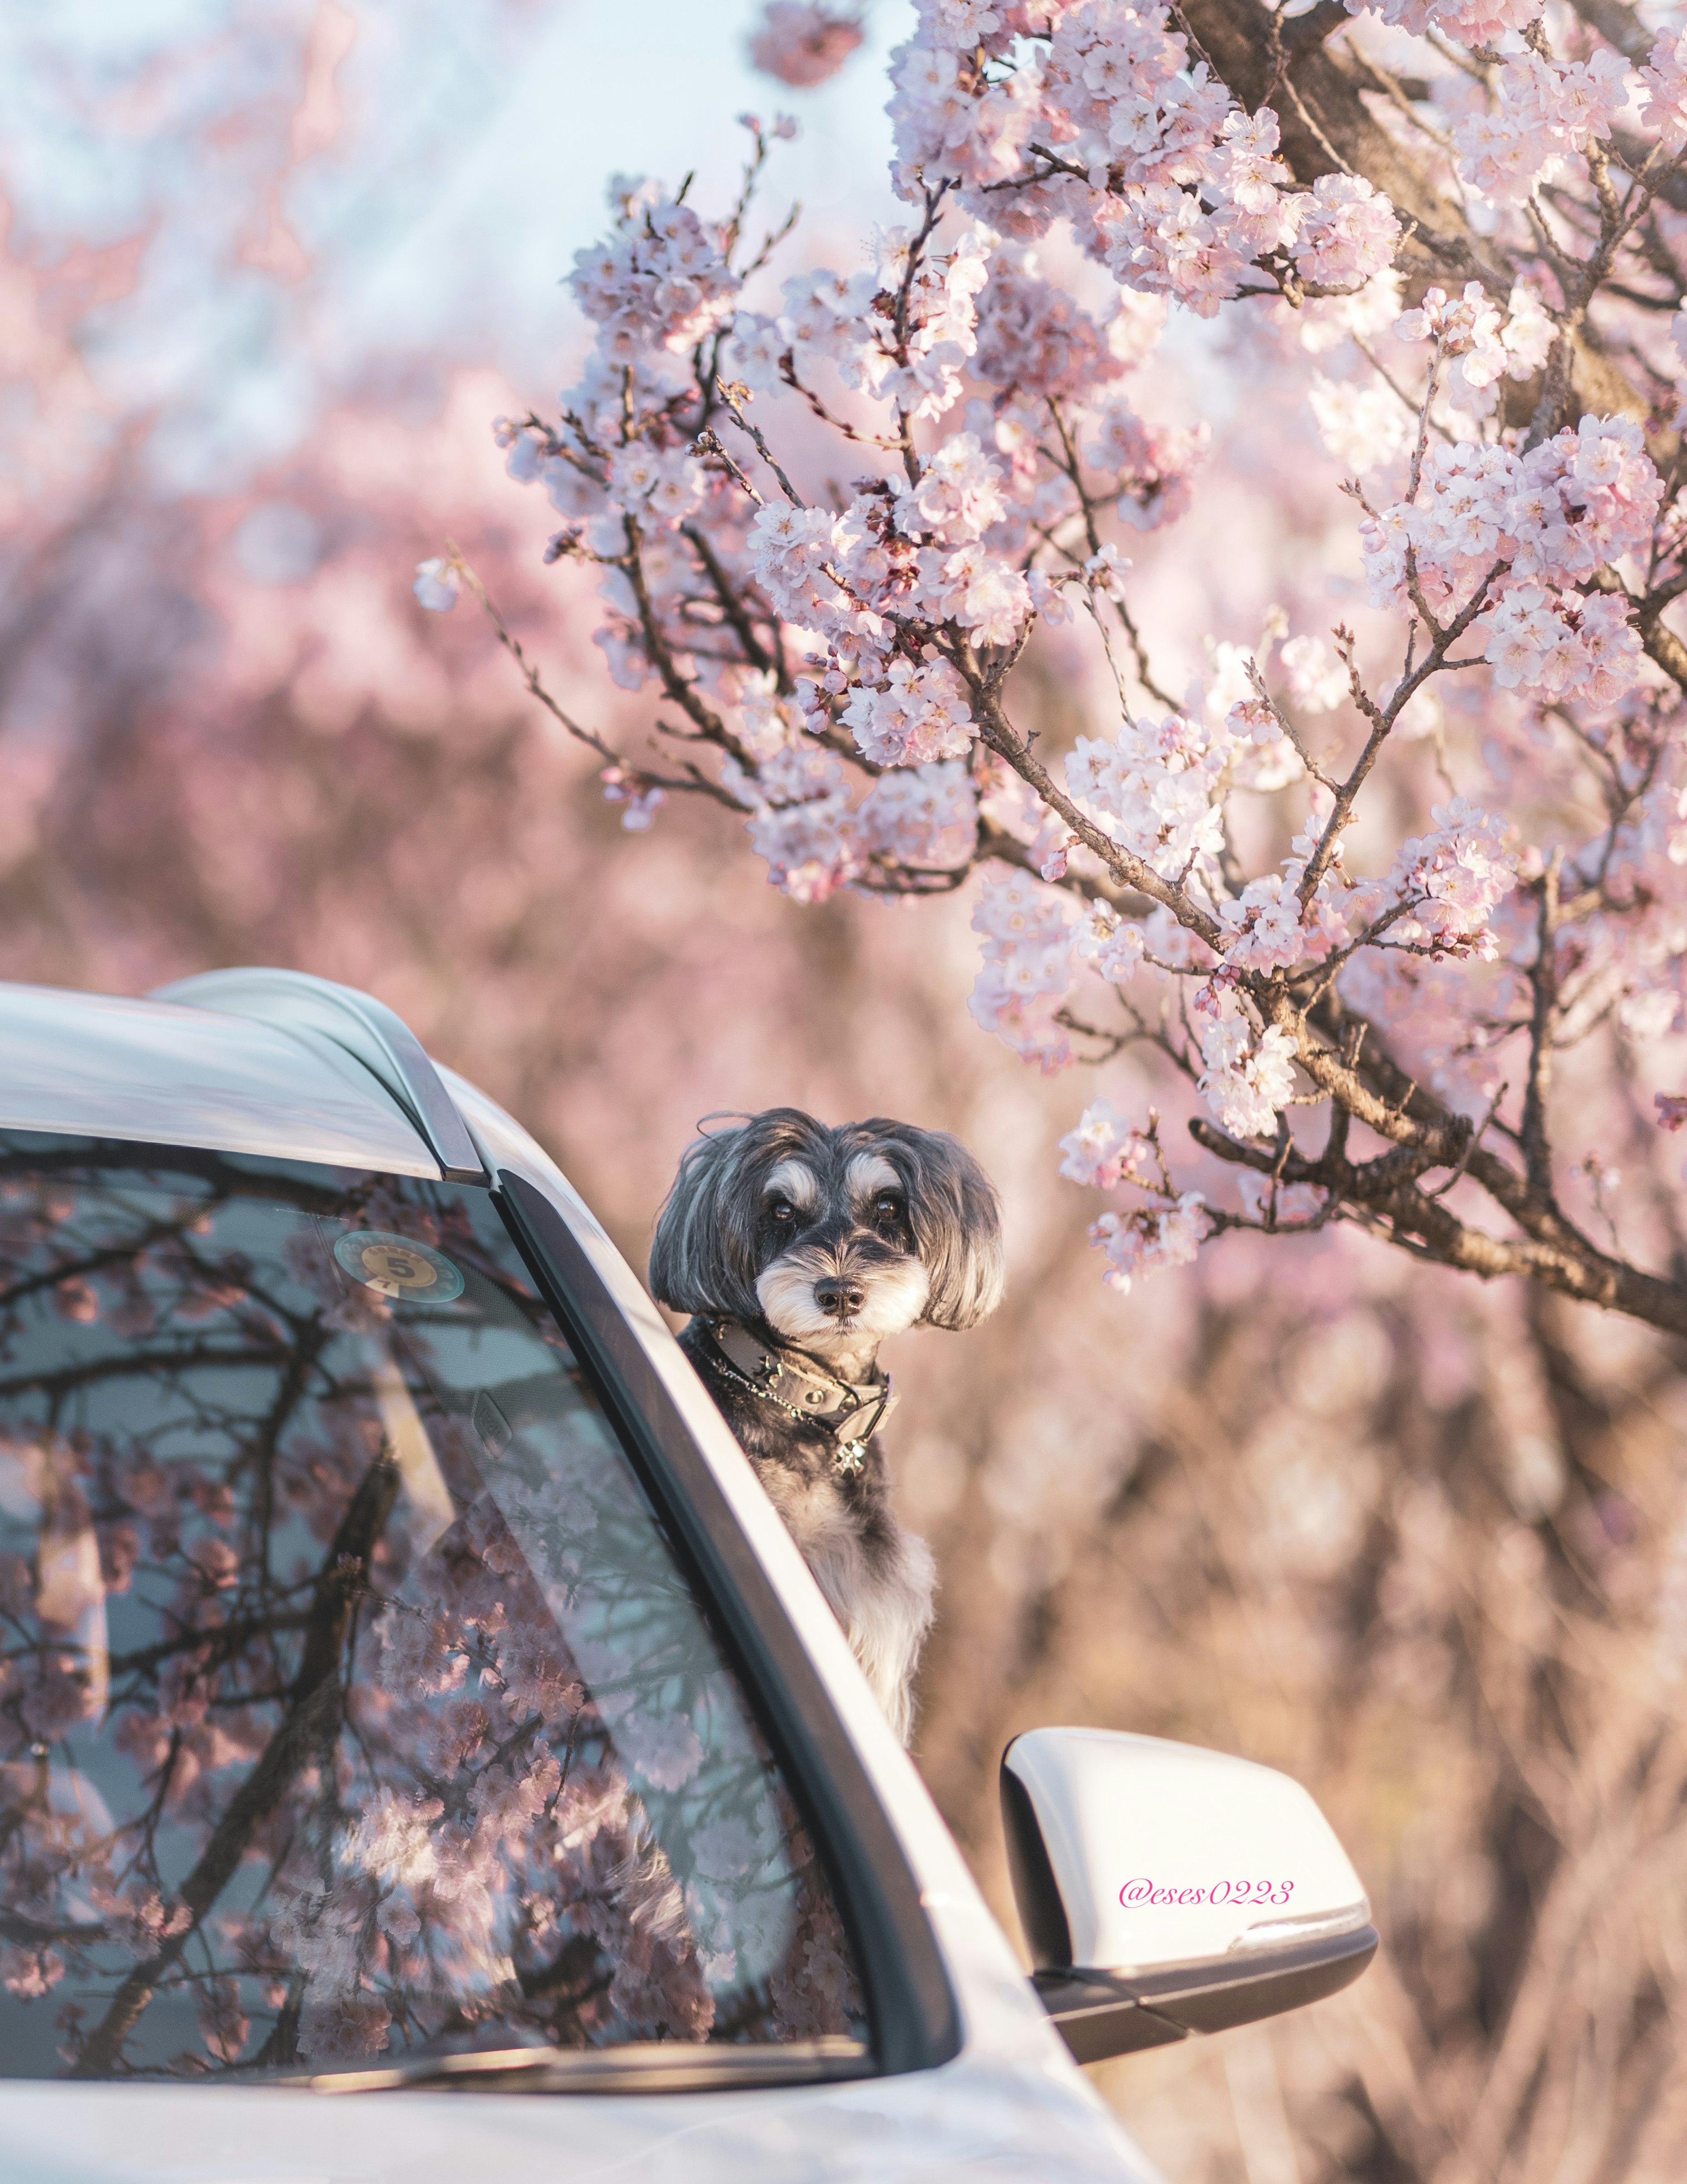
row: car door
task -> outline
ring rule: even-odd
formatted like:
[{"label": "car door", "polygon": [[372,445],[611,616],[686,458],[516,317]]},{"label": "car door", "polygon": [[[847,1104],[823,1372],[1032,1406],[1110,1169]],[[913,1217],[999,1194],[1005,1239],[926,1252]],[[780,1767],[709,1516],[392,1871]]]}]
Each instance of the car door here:
[{"label": "car door", "polygon": [[461,1086],[494,1188],[216,1151],[0,1134],[0,2114],[7,2142],[46,2173],[187,2175],[209,2147],[221,2173],[305,2176],[331,2142],[383,2173],[442,2174],[472,2145],[576,2176],[683,2142],[691,2174],[953,2173],[976,2158],[997,2174],[1120,2176],[1129,2153],[1059,2048],[860,1678],[735,1449],[703,1424],[578,1201],[508,1121]]}]

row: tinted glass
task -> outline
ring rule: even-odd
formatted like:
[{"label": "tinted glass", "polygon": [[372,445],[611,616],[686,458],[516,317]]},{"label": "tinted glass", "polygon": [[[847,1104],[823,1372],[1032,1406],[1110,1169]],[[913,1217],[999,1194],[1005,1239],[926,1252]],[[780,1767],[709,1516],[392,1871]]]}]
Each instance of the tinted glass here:
[{"label": "tinted glass", "polygon": [[92,1149],[0,1134],[0,2073],[196,2077],[521,2046],[606,2047],[631,2041],[763,2042],[864,2032],[857,1984],[832,1899],[778,1771],[634,1471],[486,1192],[270,1162]]}]

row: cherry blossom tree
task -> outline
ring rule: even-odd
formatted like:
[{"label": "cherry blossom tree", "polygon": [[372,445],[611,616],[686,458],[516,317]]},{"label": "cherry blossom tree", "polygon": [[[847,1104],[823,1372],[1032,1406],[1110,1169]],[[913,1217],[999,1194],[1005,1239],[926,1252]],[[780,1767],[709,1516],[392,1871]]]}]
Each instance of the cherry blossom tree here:
[{"label": "cherry blossom tree", "polygon": [[[577,256],[571,282],[596,343],[559,410],[499,421],[511,475],[546,492],[561,521],[546,555],[595,572],[605,669],[653,710],[649,744],[619,738],[558,701],[459,552],[423,563],[416,596],[436,610],[478,591],[536,694],[601,763],[604,791],[638,832],[676,794],[735,814],[775,884],[800,904],[849,889],[910,900],[970,888],[983,957],[969,1006],[977,1022],[1045,1071],[1150,1049],[1194,1143],[1174,1146],[1146,1106],[1094,1099],[1064,1139],[1062,1174],[1119,1196],[1091,1229],[1117,1289],[1232,1229],[1300,1234],[1338,1222],[1483,1278],[1512,1274],[1682,1333],[1687,1286],[1601,1236],[1616,1163],[1566,1158],[1561,1056],[1590,1039],[1612,1042],[1668,1131],[1685,1119],[1668,1041],[1679,1023],[1686,838],[1679,719],[1687,648],[1668,616],[1687,582],[1677,440],[1687,320],[1677,315],[1687,233],[1687,36],[1678,8],[1439,1],[1276,11],[1251,0],[1016,6],[922,0],[889,71],[900,224],[873,237],[866,270],[837,272],[755,211],[783,133],[754,117],[742,192],[714,209],[658,182],[618,177],[606,239]],[[1347,563],[1258,632],[1226,622],[1222,585],[1208,583],[1200,659],[1183,663],[1137,604],[1193,494],[1224,495],[1206,432],[1142,415],[1127,384],[1167,343],[1205,340],[1237,382],[1288,378],[1327,448]],[[1085,633],[1108,678],[1066,751],[1039,738],[1022,697],[1064,623]],[[786,82],[814,81],[831,18],[818,8],[771,10],[757,53]],[[1282,454],[1227,433],[1233,461]]]}]

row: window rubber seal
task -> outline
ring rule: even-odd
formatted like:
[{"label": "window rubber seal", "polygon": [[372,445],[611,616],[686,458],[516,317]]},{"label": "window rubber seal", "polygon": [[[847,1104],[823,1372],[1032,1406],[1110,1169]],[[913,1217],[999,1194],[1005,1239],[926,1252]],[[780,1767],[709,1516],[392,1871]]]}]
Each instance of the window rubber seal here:
[{"label": "window rubber seal", "polygon": [[528,1178],[508,1171],[495,1175],[492,1197],[621,1434],[643,1482],[687,1558],[781,1764],[836,1891],[865,1987],[877,2074],[889,2076],[939,2067],[958,2055],[963,2041],[959,2006],[909,1858],[821,1678],[679,1408],[608,1286],[553,1201]]}]

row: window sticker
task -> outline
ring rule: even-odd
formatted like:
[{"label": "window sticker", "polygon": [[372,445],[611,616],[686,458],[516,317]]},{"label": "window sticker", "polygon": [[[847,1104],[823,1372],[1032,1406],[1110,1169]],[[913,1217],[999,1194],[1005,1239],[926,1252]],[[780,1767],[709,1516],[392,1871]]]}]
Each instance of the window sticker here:
[{"label": "window sticker", "polygon": [[404,1236],[386,1231],[354,1231],[339,1238],[333,1245],[334,1259],[353,1279],[383,1295],[402,1301],[443,1304],[462,1295],[465,1280],[457,1267],[441,1253]]}]

